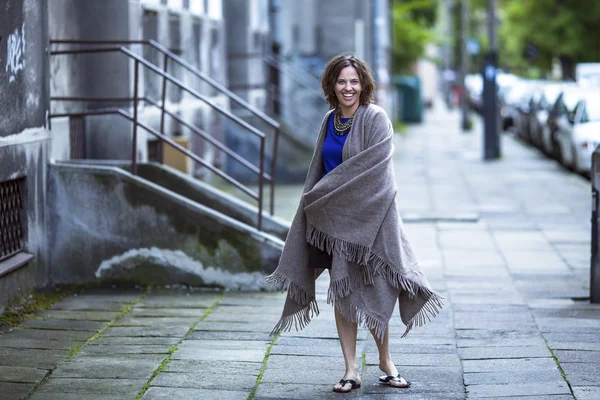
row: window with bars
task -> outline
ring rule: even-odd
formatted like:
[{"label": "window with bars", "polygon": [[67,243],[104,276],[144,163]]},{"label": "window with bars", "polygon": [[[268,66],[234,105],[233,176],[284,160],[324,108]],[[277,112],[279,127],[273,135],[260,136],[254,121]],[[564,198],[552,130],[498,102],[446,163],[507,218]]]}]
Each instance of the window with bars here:
[{"label": "window with bars", "polygon": [[24,231],[23,226],[25,178],[19,178],[17,179],[0,182],[0,261],[4,260],[24,250]]}]

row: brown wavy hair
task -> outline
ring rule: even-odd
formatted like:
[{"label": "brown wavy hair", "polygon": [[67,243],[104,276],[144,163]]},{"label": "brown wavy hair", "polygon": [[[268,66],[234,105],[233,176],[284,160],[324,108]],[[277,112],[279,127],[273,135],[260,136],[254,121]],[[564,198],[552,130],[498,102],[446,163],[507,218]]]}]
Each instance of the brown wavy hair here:
[{"label": "brown wavy hair", "polygon": [[335,93],[335,86],[338,78],[342,70],[349,66],[353,67],[357,72],[360,82],[362,88],[359,100],[360,105],[367,105],[374,102],[375,85],[372,75],[366,62],[360,59],[353,54],[341,54],[331,59],[328,63],[321,78],[321,86],[327,102],[332,109],[338,108],[339,102]]}]

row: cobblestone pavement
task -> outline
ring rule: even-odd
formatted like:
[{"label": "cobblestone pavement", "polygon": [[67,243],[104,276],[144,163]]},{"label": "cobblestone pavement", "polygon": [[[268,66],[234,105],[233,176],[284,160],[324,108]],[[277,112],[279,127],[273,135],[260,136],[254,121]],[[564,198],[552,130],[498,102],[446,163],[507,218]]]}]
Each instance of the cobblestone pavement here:
[{"label": "cobblestone pavement", "polygon": [[[401,340],[402,328],[398,314],[391,319],[391,352],[403,376],[414,383],[410,389],[397,389],[378,385],[378,358],[375,343],[366,330],[359,330],[358,354],[363,386],[347,395],[332,393],[331,386],[343,376],[343,363],[331,307],[326,304],[327,276],[317,282],[321,314],[305,331],[286,333],[274,339],[267,336],[280,314],[285,296],[279,293],[250,293],[173,289],[91,291],[67,298],[13,330],[0,336],[0,399],[30,398],[34,400],[219,399],[434,399],[523,398],[527,400],[600,399],[600,305],[589,305],[590,181],[566,171],[534,150],[507,136],[503,137],[503,159],[487,163],[481,161],[480,124],[469,134],[459,132],[459,115],[441,109],[428,113],[426,122],[397,137],[395,162],[399,187],[398,201],[407,230],[432,286],[446,298],[447,305],[438,318]],[[278,214],[289,219],[298,204],[299,186],[288,186],[278,189]]]}]

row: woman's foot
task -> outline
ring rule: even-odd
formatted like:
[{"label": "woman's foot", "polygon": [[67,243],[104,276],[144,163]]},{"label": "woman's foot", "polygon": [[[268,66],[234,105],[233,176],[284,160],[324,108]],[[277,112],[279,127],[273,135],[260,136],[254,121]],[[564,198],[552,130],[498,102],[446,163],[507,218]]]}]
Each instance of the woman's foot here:
[{"label": "woman's foot", "polygon": [[349,373],[346,373],[340,382],[334,385],[333,391],[338,392],[345,393],[349,392],[353,389],[361,388],[361,381],[357,371]]},{"label": "woman's foot", "polygon": [[380,361],[379,367],[381,371],[385,373],[386,375],[379,378],[380,382],[389,385],[393,387],[402,388],[408,388],[411,384],[403,378],[399,376],[399,373],[394,363],[390,360],[386,361]]}]

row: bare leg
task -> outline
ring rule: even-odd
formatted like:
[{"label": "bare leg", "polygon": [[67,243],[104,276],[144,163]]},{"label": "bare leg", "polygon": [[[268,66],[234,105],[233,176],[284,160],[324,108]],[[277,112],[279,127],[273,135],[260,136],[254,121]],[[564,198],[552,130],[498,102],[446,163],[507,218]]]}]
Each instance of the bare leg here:
[{"label": "bare leg", "polygon": [[[387,327],[381,342],[377,337],[374,330],[371,330],[374,339],[378,349],[379,355],[379,366],[380,370],[384,372],[388,376],[398,376],[398,371],[394,363],[393,363],[391,355],[389,351],[389,326]],[[391,386],[399,387],[403,387],[407,385],[406,381],[402,377],[399,381],[391,381],[389,382]]]},{"label": "bare leg", "polygon": [[[346,366],[346,370],[343,379],[351,379],[355,380],[357,384],[360,384],[360,380],[356,363],[357,328],[357,324],[344,319],[339,312],[334,306],[336,325]],[[338,390],[342,389],[342,384],[337,383],[334,387]],[[351,385],[348,382],[343,388],[345,390],[349,389]]]}]

